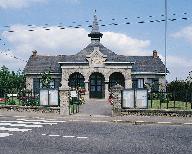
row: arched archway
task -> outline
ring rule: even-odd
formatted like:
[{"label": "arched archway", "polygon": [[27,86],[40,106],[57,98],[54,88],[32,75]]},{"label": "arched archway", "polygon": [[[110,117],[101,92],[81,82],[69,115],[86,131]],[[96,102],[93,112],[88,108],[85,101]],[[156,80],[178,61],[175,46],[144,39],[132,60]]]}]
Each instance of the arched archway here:
[{"label": "arched archway", "polygon": [[83,75],[81,73],[77,72],[74,73],[69,76],[68,82],[69,80],[68,85],[69,87],[74,88],[80,87],[84,88],[85,86],[85,82],[84,84],[85,79]]},{"label": "arched archway", "polygon": [[90,98],[105,98],[105,79],[103,74],[96,72],[94,73],[92,73],[89,78],[89,92]]},{"label": "arched archway", "polygon": [[124,87],[125,87],[125,79],[123,74],[119,72],[115,72],[111,74],[109,78],[109,89],[115,85],[118,84]]}]

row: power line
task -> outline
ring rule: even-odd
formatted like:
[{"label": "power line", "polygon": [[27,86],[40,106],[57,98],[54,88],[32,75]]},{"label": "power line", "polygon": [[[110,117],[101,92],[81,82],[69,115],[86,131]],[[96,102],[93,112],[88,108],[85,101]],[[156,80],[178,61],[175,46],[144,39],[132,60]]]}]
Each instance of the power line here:
[{"label": "power line", "polygon": [[[168,18],[170,19],[165,20],[165,16],[167,19],[167,14],[163,14],[160,16],[164,18],[159,19],[161,18],[156,19],[152,19],[155,16],[147,16],[151,19],[145,20],[140,20],[143,18],[141,17],[137,17],[138,21],[134,22],[130,22],[127,17],[123,18],[125,21],[120,23],[115,20],[117,19],[113,18],[112,19],[111,18],[112,22],[107,24],[108,23],[103,24],[105,23],[100,24],[101,27],[112,26],[126,25],[135,24],[153,23],[158,23],[168,21],[172,22],[178,20],[176,21],[180,20],[184,21],[185,20],[189,20],[190,18],[186,16],[188,13],[184,12],[182,15],[186,15],[182,17],[178,18],[174,17],[177,15],[174,13],[172,14],[173,18]],[[71,25],[64,26],[63,23],[59,23],[59,25],[53,26],[52,26],[48,24],[47,23],[42,26],[41,24],[40,26],[29,24],[25,26],[29,28],[26,31],[32,32],[37,30],[34,28],[42,28],[47,31],[51,30],[51,27],[57,27],[57,28],[62,30],[68,28],[79,28],[88,27],[92,27],[92,25],[76,24],[79,22],[75,21],[71,22],[78,25],[73,26]],[[12,30],[8,30],[5,32],[11,32],[9,33],[16,32],[17,31]],[[4,26],[4,28],[11,28],[10,24],[9,26]],[[99,21],[102,22],[101,18]],[[88,22],[90,21],[86,21],[84,22]]]}]

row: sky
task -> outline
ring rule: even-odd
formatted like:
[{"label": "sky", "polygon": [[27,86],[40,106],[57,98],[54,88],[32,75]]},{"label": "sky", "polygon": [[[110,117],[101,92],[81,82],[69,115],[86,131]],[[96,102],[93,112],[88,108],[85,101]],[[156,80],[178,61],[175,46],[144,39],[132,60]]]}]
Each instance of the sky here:
[{"label": "sky", "polygon": [[[39,55],[66,55],[75,54],[85,47],[91,42],[87,35],[92,29],[88,26],[92,24],[94,12],[95,9],[99,22],[100,30],[103,34],[101,41],[102,44],[117,54],[135,56],[152,55],[152,50],[157,50],[160,57],[164,63],[165,53],[165,21],[161,21],[165,19],[165,0],[80,0],[0,0],[0,67],[4,65],[12,71],[23,70],[33,50],[37,51]],[[167,46],[166,51],[167,63],[167,67],[170,72],[167,77],[167,81],[171,81],[177,79],[182,80],[186,79],[192,68],[192,0],[167,0]],[[64,26],[66,29],[59,29]]]}]

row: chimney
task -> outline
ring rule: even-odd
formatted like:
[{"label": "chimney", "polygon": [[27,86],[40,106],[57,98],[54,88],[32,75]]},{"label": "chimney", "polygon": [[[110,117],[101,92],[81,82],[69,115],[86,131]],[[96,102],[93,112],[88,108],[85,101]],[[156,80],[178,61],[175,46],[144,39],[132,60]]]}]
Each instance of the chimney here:
[{"label": "chimney", "polygon": [[153,58],[158,58],[158,54],[156,50],[154,50],[153,53]]},{"label": "chimney", "polygon": [[37,56],[37,51],[35,50],[33,51],[32,52],[32,56],[33,58]]}]

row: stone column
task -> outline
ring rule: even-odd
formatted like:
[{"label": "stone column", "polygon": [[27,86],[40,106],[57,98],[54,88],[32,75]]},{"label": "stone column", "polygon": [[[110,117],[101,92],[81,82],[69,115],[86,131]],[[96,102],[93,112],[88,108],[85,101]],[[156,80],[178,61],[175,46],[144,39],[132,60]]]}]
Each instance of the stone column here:
[{"label": "stone column", "polygon": [[108,87],[109,81],[105,81],[105,99],[108,100],[109,96],[109,92]]},{"label": "stone column", "polygon": [[26,89],[31,90],[33,90],[33,77],[31,76],[26,76]]},{"label": "stone column", "polygon": [[125,80],[125,89],[130,88],[132,88],[132,79],[130,78],[126,79]]},{"label": "stone column", "polygon": [[69,88],[61,88],[63,87],[59,88],[60,102],[60,114],[63,115],[69,115]]},{"label": "stone column", "polygon": [[160,86],[159,84],[159,90],[162,91],[166,91],[166,81],[164,76],[159,78],[159,82]]},{"label": "stone column", "polygon": [[87,80],[83,83],[85,83],[85,88],[86,90],[85,95],[85,100],[87,101],[89,98],[89,81]]}]

